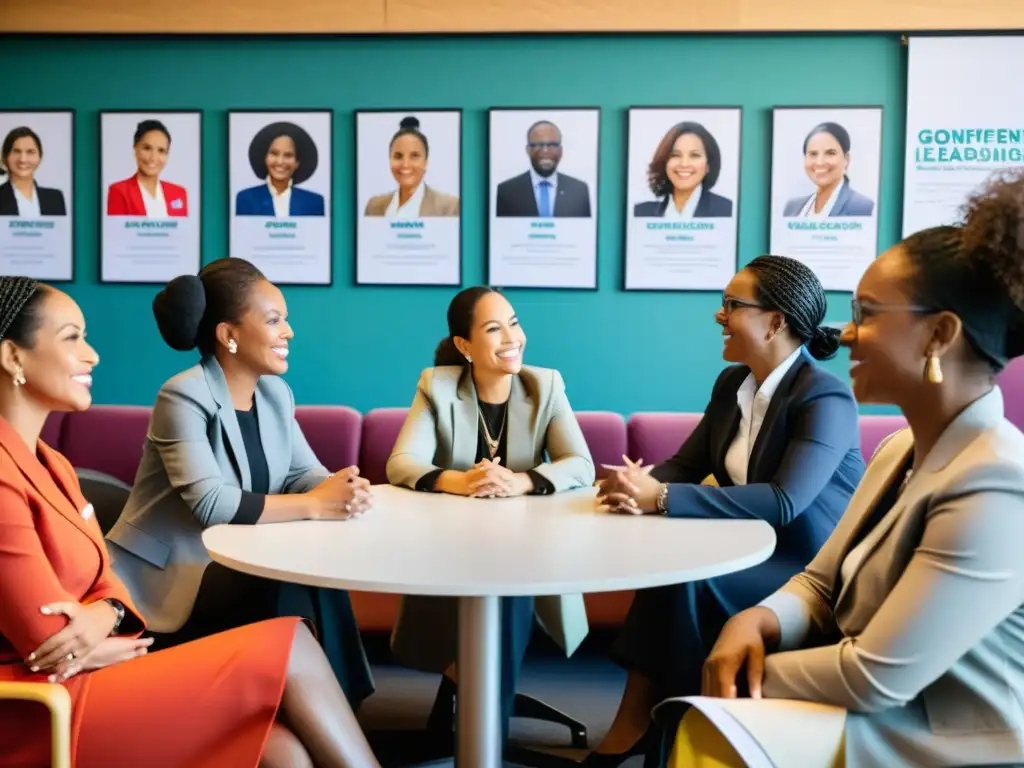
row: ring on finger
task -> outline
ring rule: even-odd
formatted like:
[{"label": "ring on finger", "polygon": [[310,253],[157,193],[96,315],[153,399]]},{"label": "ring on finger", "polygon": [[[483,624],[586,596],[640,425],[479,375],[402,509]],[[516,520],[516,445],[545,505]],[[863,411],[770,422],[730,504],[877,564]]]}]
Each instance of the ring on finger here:
[{"label": "ring on finger", "polygon": [[76,658],[74,652],[69,652],[65,657],[66,662],[67,661],[72,661]]}]

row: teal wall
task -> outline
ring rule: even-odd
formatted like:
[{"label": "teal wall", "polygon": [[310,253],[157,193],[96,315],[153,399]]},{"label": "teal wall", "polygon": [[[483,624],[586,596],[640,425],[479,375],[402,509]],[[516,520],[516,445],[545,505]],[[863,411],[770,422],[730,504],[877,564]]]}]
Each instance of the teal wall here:
[{"label": "teal wall", "polygon": [[[430,363],[433,347],[445,332],[445,310],[453,288],[385,288],[352,286],[353,171],[353,109],[461,106],[464,110],[463,230],[465,286],[484,280],[486,193],[486,109],[491,106],[602,106],[599,206],[599,292],[509,290],[529,338],[528,362],[561,369],[576,409],[641,410],[702,410],[721,364],[721,335],[711,317],[718,303],[712,294],[622,292],[626,110],[631,105],[743,105],[739,254],[742,264],[767,249],[770,164],[770,108],[775,105],[883,105],[884,111],[880,247],[898,241],[901,208],[906,59],[897,36],[684,36],[233,39],[0,38],[0,72],[4,72],[3,108],[66,107],[76,108],[76,280],[68,289],[84,308],[91,338],[102,356],[93,388],[97,402],[151,404],[162,381],[196,359],[163,346],[149,311],[157,287],[98,284],[98,111],[102,109],[203,108],[203,261],[226,256],[227,108],[331,108],[335,109],[334,213],[334,286],[285,289],[296,334],[288,377],[300,403],[345,403],[362,410],[410,403],[419,370]],[[847,319],[849,294],[830,294],[829,320]],[[848,364],[843,353],[828,366],[843,374]]]}]

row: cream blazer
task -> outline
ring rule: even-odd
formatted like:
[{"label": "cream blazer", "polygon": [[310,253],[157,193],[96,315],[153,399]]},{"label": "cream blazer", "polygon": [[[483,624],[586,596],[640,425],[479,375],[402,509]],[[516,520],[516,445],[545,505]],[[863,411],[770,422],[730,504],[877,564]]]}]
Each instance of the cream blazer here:
[{"label": "cream blazer", "polygon": [[[386,467],[389,483],[414,489],[420,478],[436,469],[468,470],[475,464],[478,441],[478,403],[470,369],[460,366],[430,367],[422,372],[414,400]],[[589,449],[566,395],[563,379],[556,370],[526,366],[513,378],[507,420],[507,467],[516,473],[533,469],[551,482],[556,492],[593,485],[595,470]],[[445,617],[437,614],[440,599],[405,597],[392,640],[393,655],[404,665],[430,671],[443,671],[454,660],[456,631],[454,599],[444,610]],[[570,655],[589,631],[582,595],[537,597],[534,611],[543,628]]]},{"label": "cream blazer", "polygon": [[[419,217],[439,217],[460,216],[460,201],[458,196],[438,191],[427,185],[424,190],[423,199],[419,213]],[[393,192],[374,196],[369,199],[364,211],[364,216],[384,216],[391,201],[394,193]]]},{"label": "cream blazer", "polygon": [[[878,449],[836,530],[807,568],[763,603],[778,615],[782,631],[780,649],[766,659],[763,697],[830,704],[845,721],[845,766],[948,766],[1024,764],[1024,435],[1004,418],[1002,393],[997,388],[970,404],[949,426],[909,480],[893,507],[864,539],[863,555],[844,582],[839,573],[859,528],[900,469],[914,443],[909,429],[894,434]],[[746,701],[739,708],[726,707],[751,732],[757,732],[765,719],[762,705],[783,707],[788,702]],[[793,729],[810,726],[808,719],[788,718]]]}]

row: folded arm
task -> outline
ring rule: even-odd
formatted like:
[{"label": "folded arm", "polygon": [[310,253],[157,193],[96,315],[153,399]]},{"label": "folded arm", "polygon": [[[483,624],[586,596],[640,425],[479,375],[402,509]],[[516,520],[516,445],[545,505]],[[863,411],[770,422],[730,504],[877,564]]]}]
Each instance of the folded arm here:
[{"label": "folded arm", "polygon": [[809,400],[793,414],[790,437],[777,471],[769,482],[725,487],[706,486],[691,484],[670,484],[668,495],[668,515],[675,517],[730,519],[761,519],[778,528],[786,526],[804,512],[826,487],[850,448],[850,436],[857,433],[857,408],[851,394],[837,390],[823,393]]},{"label": "folded arm", "polygon": [[1001,489],[946,499],[929,512],[920,544],[895,587],[859,636],[845,638],[835,645],[775,654],[766,660],[764,693],[766,697],[808,700],[866,713],[906,705],[945,672],[1024,603],[1024,571],[1018,546],[1024,535],[1024,495],[1018,490]]}]

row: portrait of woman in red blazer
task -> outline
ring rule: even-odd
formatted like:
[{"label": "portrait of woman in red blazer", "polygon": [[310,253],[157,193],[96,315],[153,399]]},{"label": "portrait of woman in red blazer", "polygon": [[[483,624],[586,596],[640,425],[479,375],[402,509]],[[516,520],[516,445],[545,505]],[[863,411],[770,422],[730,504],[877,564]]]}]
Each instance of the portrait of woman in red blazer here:
[{"label": "portrait of woman in red blazer", "polygon": [[[306,625],[294,618],[275,618],[149,654],[151,640],[139,638],[146,626],[126,588],[112,570],[102,533],[68,460],[38,439],[50,411],[82,411],[91,404],[90,385],[98,356],[85,339],[85,321],[77,304],[67,294],[24,277],[1,277],[0,282],[0,681],[47,683],[65,687],[72,700],[72,758],[75,768],[125,768],[151,764],[193,768],[307,766],[358,768],[378,766],[328,662]],[[49,765],[50,741],[48,711],[29,701],[0,700],[0,767],[39,768]]]},{"label": "portrait of woman in red blazer", "polygon": [[187,192],[184,187],[158,179],[166,165],[169,156],[171,141],[170,133],[163,123],[154,119],[140,121],[135,132],[133,142],[137,171],[132,177],[111,184],[108,190],[107,216],[143,216],[151,218],[182,217],[188,216]]}]

